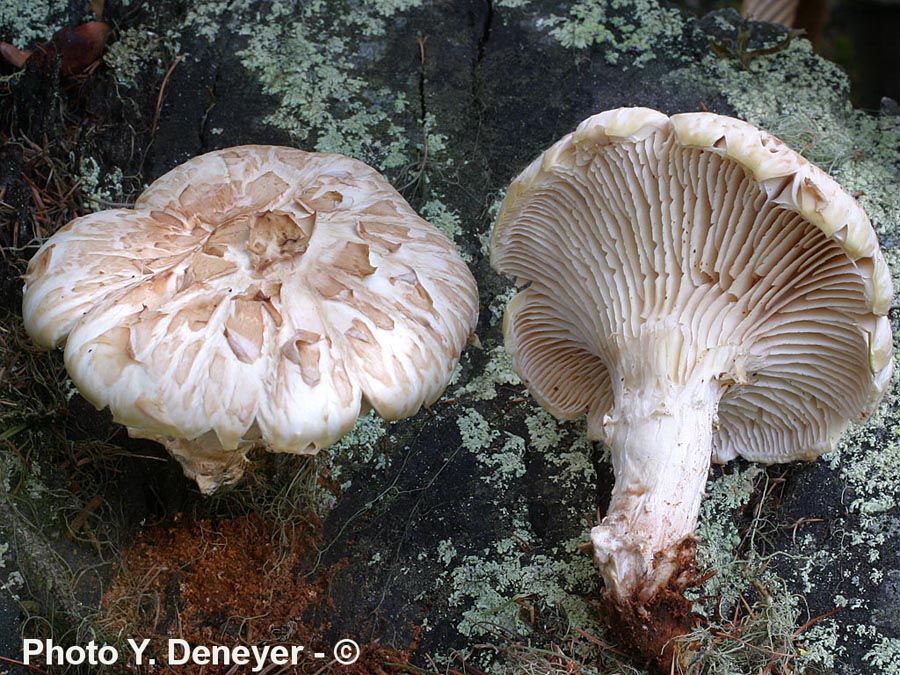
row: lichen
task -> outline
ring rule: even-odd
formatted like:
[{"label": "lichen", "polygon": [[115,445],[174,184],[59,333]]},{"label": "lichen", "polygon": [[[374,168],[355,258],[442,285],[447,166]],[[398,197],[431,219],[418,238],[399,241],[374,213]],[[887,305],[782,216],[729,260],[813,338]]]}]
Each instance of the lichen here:
[{"label": "lichen", "polygon": [[[736,510],[748,504],[756,488],[758,481],[764,472],[758,465],[750,465],[738,468],[709,482],[702,502],[696,533],[698,537],[697,560],[700,570],[715,570],[716,574],[702,586],[702,597],[713,599],[712,603],[695,602],[695,611],[704,616],[730,612],[740,596],[752,582],[747,578],[748,561],[740,559],[736,553],[743,536],[733,516]],[[755,572],[758,565],[749,564]]]},{"label": "lichen", "polygon": [[606,61],[611,64],[621,63],[623,56],[629,56],[634,66],[641,67],[654,59],[664,45],[673,43],[682,36],[684,29],[684,18],[679,10],[662,7],[657,0],[580,0],[571,7],[567,16],[553,15],[540,21],[540,26],[550,29],[549,33],[567,48],[582,49],[594,46],[601,47]]},{"label": "lichen", "polygon": [[449,566],[454,559],[458,556],[458,552],[451,539],[440,541],[437,550],[437,559],[446,566]]},{"label": "lichen", "polygon": [[515,536],[500,541],[474,555],[466,556],[450,575],[452,593],[448,601],[451,607],[466,606],[458,630],[468,637],[506,631],[522,636],[530,635],[533,629],[526,610],[530,604],[543,604],[561,611],[568,625],[596,632],[603,632],[582,595],[595,587],[597,575],[590,558],[579,551],[576,542],[569,542],[563,550],[552,550],[549,555],[529,553],[528,546],[534,536],[528,530],[515,532]]},{"label": "lichen", "polygon": [[[834,596],[830,606],[862,611],[883,575],[882,553],[891,536],[899,530],[897,512],[900,501],[900,416],[896,377],[884,402],[866,424],[852,425],[836,450],[824,459],[845,486],[847,513],[832,520],[830,528],[841,535],[838,545],[812,536],[795,536],[786,549],[761,556],[753,539],[755,528],[768,529],[770,537],[773,525],[754,517],[750,532],[739,531],[731,516],[750,500],[754,483],[766,477],[753,467],[739,468],[710,482],[700,515],[698,561],[718,573],[704,584],[701,594],[719,599],[723,613],[762,583],[772,607],[788,608],[799,593],[814,595],[829,582],[851,590],[854,597]],[[776,53],[755,58],[744,69],[736,59],[722,59],[712,54],[667,78],[670,86],[684,80],[709,82],[711,99],[722,96],[737,116],[772,132],[831,174],[851,193],[857,195],[879,234],[893,242],[900,231],[900,193],[895,189],[898,182],[897,160],[900,139],[892,122],[853,109],[848,102],[849,81],[838,67],[815,55],[807,41],[796,39]],[[794,642],[793,668],[832,669],[847,652],[847,644],[869,645],[867,661],[873,671],[884,672],[886,647],[878,651],[872,626],[849,622],[840,615],[815,624]],[[885,252],[896,285],[900,278],[900,254],[894,249]],[[719,15],[719,29],[739,31],[737,15]],[[775,558],[788,561],[779,577],[771,563]],[[793,620],[802,624],[809,616],[800,604]],[[858,561],[868,561],[867,567],[857,570]]]},{"label": "lichen", "polygon": [[[352,430],[345,435],[329,449],[329,454],[335,461],[346,462],[358,462],[371,465],[378,455],[380,443],[387,433],[387,424],[375,411],[370,411],[365,415],[359,418]],[[334,471],[340,471],[335,467]]]},{"label": "lichen", "polygon": [[[424,204],[421,209],[421,213],[424,218],[443,232],[454,242],[459,242],[463,233],[461,219],[457,212],[438,199],[432,199]],[[472,258],[465,251],[461,251],[462,256],[467,262],[471,262]]]},{"label": "lichen", "polygon": [[100,165],[93,157],[87,156],[81,159],[78,178],[81,191],[85,199],[84,206],[90,211],[97,211],[107,207],[123,193],[122,183],[124,175],[120,167],[114,167],[108,171],[102,170]]},{"label": "lichen", "polygon": [[185,16],[184,24],[185,28],[194,30],[197,34],[211,41],[215,40],[224,24],[222,20],[226,13],[232,10],[232,5],[241,3],[234,3],[229,0],[204,0],[200,2],[191,3]]},{"label": "lichen", "polygon": [[571,488],[585,484],[592,484],[597,479],[594,465],[590,458],[592,450],[591,444],[587,437],[585,420],[566,424],[560,422],[547,412],[535,405],[533,413],[526,418],[526,424],[529,434],[529,442],[533,448],[544,455],[549,463],[557,468],[551,480]]},{"label": "lichen", "polygon": [[477,453],[489,447],[494,439],[498,437],[500,432],[491,428],[490,423],[477,410],[470,408],[459,415],[456,420],[463,447],[473,453]]},{"label": "lichen", "polygon": [[490,469],[490,473],[481,477],[483,481],[499,489],[504,488],[510,481],[525,475],[526,469],[524,462],[525,446],[525,441],[522,437],[506,432],[506,439],[503,445],[499,450],[486,454],[482,453],[478,455],[478,460]]},{"label": "lichen", "polygon": [[35,41],[49,40],[55,32],[64,25],[68,6],[67,0],[30,0],[26,2],[8,2],[0,3],[0,39],[11,43],[20,48],[30,47]]},{"label": "lichen", "polygon": [[505,310],[509,303],[518,291],[512,284],[505,289],[495,295],[490,302],[489,306],[490,316],[490,326],[493,327],[500,324],[504,316]]},{"label": "lichen", "polygon": [[[368,472],[380,472],[389,464],[390,456],[380,451],[382,442],[388,434],[387,423],[372,410],[358,419],[353,429],[318,457],[320,471],[326,473],[335,481],[339,481],[339,492],[348,489],[352,483],[348,478],[341,482],[349,468],[364,465]],[[336,504],[339,495],[325,488],[316,492],[316,510],[322,516],[326,515]]]},{"label": "lichen", "polygon": [[265,93],[274,96],[279,104],[266,121],[292,135],[295,139],[320,151],[338,152],[359,158],[382,169],[403,165],[410,154],[409,139],[405,129],[391,121],[406,110],[408,103],[402,92],[395,92],[383,87],[376,88],[354,73],[358,53],[338,32],[345,34],[355,29],[367,36],[384,34],[387,19],[396,12],[416,6],[418,2],[406,1],[361,3],[346,14],[338,14],[330,10],[327,2],[317,1],[305,3],[276,2],[272,4],[267,21],[262,25],[253,22],[241,30],[248,38],[248,47],[239,53],[243,63],[259,80]]},{"label": "lichen", "polygon": [[[249,0],[205,0],[188,8],[187,29],[210,41],[226,30],[246,36],[246,47],[238,56],[275,102],[268,123],[289,134],[293,142],[304,148],[341,151],[369,162],[395,177],[420,172],[422,212],[461,244],[469,225],[451,200],[446,200],[435,170],[448,160],[450,139],[438,132],[438,120],[429,112],[422,120],[409,99],[419,94],[368,83],[362,74],[380,59],[379,47],[367,38],[385,34],[399,14],[420,5],[420,0],[362,0],[348,4],[348,13],[338,18],[325,0],[302,3],[275,0],[262,18]],[[464,447],[490,475],[482,477],[496,493],[497,514],[510,525],[509,536],[465,548],[462,539],[447,539],[419,554],[419,560],[438,561],[449,568],[438,581],[451,584],[451,606],[464,614],[459,629],[469,636],[499,628],[524,637],[533,632],[530,610],[555,609],[566,626],[578,627],[603,636],[582,593],[596,588],[597,576],[589,558],[578,551],[579,537],[556,549],[540,550],[524,503],[507,503],[508,488],[520,487],[526,475],[528,453],[542,453],[554,470],[551,481],[567,490],[593,485],[595,479],[583,423],[562,424],[537,407],[520,383],[502,346],[490,340],[481,369],[452,393],[462,401],[445,418],[457,427]],[[798,624],[808,619],[800,592],[809,593],[836,555],[873,560],[858,572],[837,560],[864,587],[884,578],[880,554],[888,537],[897,535],[898,478],[889,463],[897,461],[896,397],[892,395],[869,425],[853,428],[837,453],[828,459],[847,487],[849,514],[834,525],[846,534],[847,551],[817,550],[818,540],[802,535],[783,556],[795,568],[796,579],[782,580],[763,557],[737,553],[743,538],[733,516],[748,505],[765,473],[756,466],[740,465],[712,479],[701,516],[699,560],[719,571],[701,590],[720,601],[720,608],[736,606],[741,593],[757,584],[765,591],[754,630],[771,629],[771,640],[793,651],[792,667],[834,667],[846,654],[846,636],[852,633],[869,644],[865,663],[888,674],[898,657],[897,641],[864,624],[822,620],[790,643]],[[676,76],[711,82],[737,114],[776,133],[838,176],[861,200],[882,234],[900,232],[896,169],[896,132],[846,106],[846,80],[838,70],[814,56],[804,41],[796,41],[781,53],[754,59],[747,70],[712,55]],[[681,39],[685,25],[680,16],[654,0],[583,0],[539,25],[555,39],[574,50],[596,48],[610,63],[646,65],[663,46]],[[382,452],[392,441],[388,426],[372,412],[321,459],[339,482],[351,464],[379,470],[393,453]],[[709,658],[726,670],[705,672],[759,672],[737,669],[754,649],[727,642],[708,630]],[[86,190],[98,204],[111,196],[95,161],[88,157],[82,171]],[[496,335],[503,308],[514,290],[508,286],[492,291],[488,303],[490,328]],[[133,66],[112,44],[106,58],[122,85],[130,81]],[[572,533],[584,530],[583,515],[593,503],[565,498]],[[501,410],[526,428],[505,428],[487,405]],[[495,8],[525,8],[530,0],[495,0]],[[861,597],[834,597],[835,605],[863,608]],[[896,280],[900,279],[900,251],[887,253]],[[490,672],[531,672],[497,663]],[[373,567],[383,564],[382,553],[374,552],[366,561]],[[63,1],[32,3],[33,7],[66,7]],[[487,230],[479,238],[483,253],[487,253]],[[501,200],[493,201],[491,221]],[[722,656],[729,649],[745,653]]]},{"label": "lichen", "polygon": [[870,651],[866,653],[863,658],[864,662],[871,666],[880,668],[881,675],[900,675],[900,638],[894,637],[885,637],[879,636],[879,639]]},{"label": "lichen", "polygon": [[158,75],[162,75],[167,57],[177,51],[177,46],[168,41],[165,37],[143,27],[133,27],[120,31],[117,40],[109,44],[103,56],[103,62],[111,69],[119,85],[125,87],[135,87],[139,77],[146,69],[154,69]]},{"label": "lichen", "polygon": [[488,360],[480,374],[473,377],[465,384],[455,390],[454,395],[458,397],[472,397],[476,400],[482,401],[493,400],[498,396],[498,387],[506,385],[511,386],[521,385],[521,381],[517,374],[513,371],[509,354],[502,345],[493,348],[489,351]]}]

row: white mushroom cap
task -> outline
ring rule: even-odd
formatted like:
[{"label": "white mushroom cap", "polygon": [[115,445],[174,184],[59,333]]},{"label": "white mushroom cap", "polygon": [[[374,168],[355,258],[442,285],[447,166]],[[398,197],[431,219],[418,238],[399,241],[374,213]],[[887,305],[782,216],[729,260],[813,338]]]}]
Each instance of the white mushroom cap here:
[{"label": "white mushroom cap", "polygon": [[511,301],[505,320],[506,341],[516,369],[540,403],[558,417],[568,419],[587,414],[591,436],[605,440],[616,397],[638,386],[649,370],[664,373],[668,383],[683,383],[692,378],[717,382],[721,392],[712,439],[713,457],[721,462],[738,456],[767,463],[813,458],[833,447],[849,420],[866,418],[883,394],[891,374],[891,332],[886,315],[893,293],[890,275],[864,210],[834,180],[777,139],[745,122],[705,112],[667,116],[647,108],[614,109],[591,117],[534,161],[510,186],[491,237],[492,265],[528,286]]},{"label": "white mushroom cap", "polygon": [[115,419],[129,427],[129,434],[165,442],[206,491],[240,475],[242,459],[253,442],[277,452],[313,454],[339,439],[369,405],[388,420],[406,417],[440,397],[478,318],[475,280],[449,240],[412,210],[402,197],[372,168],[348,157],[267,146],[245,146],[208,153],[179,166],[153,183],[130,209],[103,211],[70,222],[43,245],[28,266],[23,311],[27,330],[37,343],[48,348],[64,343],[66,367],[82,394],[99,408],[109,406]]}]

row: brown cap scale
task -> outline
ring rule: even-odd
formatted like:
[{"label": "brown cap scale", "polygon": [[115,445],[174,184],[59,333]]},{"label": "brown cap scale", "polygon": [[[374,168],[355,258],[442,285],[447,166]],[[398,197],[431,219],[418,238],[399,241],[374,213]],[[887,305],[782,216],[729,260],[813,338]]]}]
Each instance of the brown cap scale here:
[{"label": "brown cap scale", "polygon": [[505,319],[506,344],[518,373],[543,407],[564,420],[587,415],[589,435],[610,446],[616,482],[607,516],[591,533],[593,549],[609,595],[616,603],[647,602],[684,566],[684,546],[694,531],[710,461],[724,462],[737,456],[765,463],[812,459],[832,448],[850,420],[864,420],[881,398],[891,376],[892,335],[886,315],[894,290],[875,235],[863,210],[835,181],[777,139],[745,122],[705,112],[667,116],[652,109],[614,109],[589,118],[532,163],[509,187],[490,241],[493,266],[526,287],[510,302]]},{"label": "brown cap scale", "polygon": [[44,243],[27,268],[23,312],[27,330],[37,343],[48,348],[65,343],[65,365],[81,393],[98,408],[107,407],[132,435],[163,442],[206,493],[241,476],[245,453],[256,444],[276,452],[312,454],[338,440],[370,406],[387,419],[405,418],[441,396],[478,317],[476,282],[449,240],[412,210],[402,197],[372,168],[348,157],[269,146],[245,146],[208,153],[179,166],[153,183],[130,209],[108,210],[73,220]]}]

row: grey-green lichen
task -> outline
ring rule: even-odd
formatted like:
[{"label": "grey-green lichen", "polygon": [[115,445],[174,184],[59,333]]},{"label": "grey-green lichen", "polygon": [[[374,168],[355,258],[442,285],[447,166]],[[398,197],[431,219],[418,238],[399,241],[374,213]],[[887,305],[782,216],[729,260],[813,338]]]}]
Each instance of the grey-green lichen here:
[{"label": "grey-green lichen", "polygon": [[[374,411],[370,411],[358,419],[353,429],[330,448],[329,455],[336,460],[344,462],[358,462],[370,465],[377,469],[381,469],[385,465],[377,463],[386,461],[383,455],[379,454],[379,447],[387,432],[387,423]],[[339,469],[334,467],[334,477],[339,477]]]},{"label": "grey-green lichen", "polygon": [[[306,148],[343,151],[398,174],[441,161],[449,141],[438,133],[432,116],[415,135],[395,121],[410,113],[407,93],[369,85],[358,75],[360,54],[377,63],[378,47],[341,37],[325,2],[274,2],[264,23],[252,13],[252,2],[194,2],[189,10],[188,25],[206,39],[215,39],[221,30],[241,31],[249,40],[240,57],[275,101],[276,110],[267,120]],[[897,154],[890,135],[873,119],[852,111],[843,103],[846,86],[843,76],[797,41],[781,54],[755,59],[747,71],[712,56],[683,75],[695,78],[716,78],[738,115],[772,130],[832,171],[860,197],[881,232],[897,232],[896,175],[891,165]],[[766,560],[735,554],[742,539],[731,516],[748,503],[763,474],[760,468],[743,466],[712,481],[701,519],[701,560],[720,571],[705,587],[730,607],[754,581],[765,589],[757,630],[768,629],[781,649],[794,648],[795,664],[833,667],[843,653],[842,636],[848,630],[870,641],[865,663],[889,675],[898,653],[897,640],[864,625],[841,627],[833,620],[821,621],[805,632],[798,643],[784,642],[808,616],[798,591],[809,592],[824,569],[835,562],[828,552],[816,555],[816,540],[800,535],[791,554],[799,572],[793,589],[770,570],[759,572]],[[531,631],[529,610],[546,605],[560,610],[568,623],[601,634],[580,594],[598,583],[590,558],[577,551],[578,538],[540,555],[528,550],[537,543],[521,505],[504,505],[501,489],[497,501],[513,523],[509,536],[463,555],[457,542],[445,539],[429,554],[450,567],[453,606],[465,610],[460,629],[472,636],[492,624],[525,636]],[[593,470],[582,426],[559,424],[522,392],[526,429],[517,434],[490,423],[481,412],[463,405],[456,421],[464,447],[484,466],[499,468],[496,485],[511,485],[524,476],[523,454],[530,449],[543,453],[559,472],[553,477],[569,486],[594,482]],[[879,416],[868,426],[854,429],[834,459],[834,468],[847,483],[850,509],[843,526],[850,546],[864,551],[873,564],[860,572],[862,581],[879,579],[878,554],[886,533],[897,533],[895,481],[880,465],[896,460],[894,417]],[[648,63],[661,43],[681,36],[682,20],[652,0],[595,0],[575,3],[569,12],[542,24],[556,39],[573,48],[598,46],[610,62]],[[485,368],[453,392],[467,403],[497,400],[499,388],[521,385],[501,345],[489,346]],[[386,462],[380,447],[389,429],[377,416],[369,415],[332,452],[340,462]],[[362,37],[384,34],[396,14],[419,4],[417,0],[350,3],[350,15],[341,19]],[[427,215],[453,237],[461,235],[461,218],[432,184],[425,201]],[[736,668],[751,650],[734,641],[710,649],[710,673],[755,672]],[[496,327],[511,288],[489,300],[492,329]],[[529,0],[497,0],[496,7],[524,7]],[[102,178],[87,164],[84,173],[99,190]],[[836,604],[859,606],[859,598],[835,598]],[[900,274],[897,253],[888,252],[894,274]],[[744,656],[721,656],[727,649],[744,650]],[[867,445],[877,448],[871,460],[862,457]],[[380,554],[374,553],[368,563],[381,564]],[[885,407],[894,410],[898,402],[892,398]]]},{"label": "grey-green lichen", "polygon": [[[586,424],[583,420],[573,423],[562,423],[545,411],[535,405],[533,411],[526,419],[526,424],[529,434],[529,442],[534,449],[543,454],[549,464],[555,468],[550,480],[569,492],[588,486],[594,485],[596,481],[596,471],[591,456],[592,448],[587,436]],[[577,518],[579,514],[589,511],[588,505],[570,504],[568,508],[570,517]]]},{"label": "grey-green lichen", "polygon": [[505,431],[506,438],[503,445],[496,451],[489,454],[479,454],[479,460],[490,469],[490,474],[481,477],[483,481],[495,487],[502,488],[512,479],[520,478],[526,474],[526,468],[524,463],[525,445],[525,440],[521,437]]},{"label": "grey-green lichen", "polygon": [[454,559],[458,556],[458,552],[453,543],[449,538],[448,540],[443,540],[438,544],[437,553],[437,559],[445,566],[449,566]]},{"label": "grey-green lichen", "polygon": [[26,2],[15,2],[9,1],[0,3],[0,40],[9,42],[20,48],[28,47],[37,41],[49,40],[55,32],[61,28],[64,24],[69,3],[65,0],[30,0]]},{"label": "grey-green lichen", "polygon": [[463,447],[471,452],[476,453],[489,447],[495,438],[499,435],[499,431],[492,429],[488,421],[476,409],[467,409],[457,417],[457,423]]},{"label": "grey-green lichen", "polygon": [[[475,408],[463,407],[456,417],[461,443],[489,473],[481,478],[497,491],[496,511],[503,521],[511,523],[509,535],[455,560],[448,576],[440,579],[441,586],[448,584],[452,591],[448,599],[448,607],[460,609],[463,617],[457,628],[465,637],[514,635],[523,638],[532,634],[536,615],[546,618],[549,612],[563,634],[578,628],[595,635],[603,633],[597,616],[583,595],[595,589],[599,578],[591,560],[580,548],[585,536],[584,517],[592,508],[589,497],[596,479],[583,424],[565,424],[558,421],[527,397],[518,399],[528,435],[524,437],[503,428],[502,416],[492,424]],[[534,547],[538,545],[525,504],[507,497],[520,487],[527,471],[527,452],[538,452],[553,469],[547,472],[561,503],[567,504],[565,530],[576,536],[537,553]],[[494,675],[527,672],[520,658],[527,658],[531,668],[538,663],[534,655],[486,654],[479,656],[478,667]],[[482,384],[456,392],[458,396],[475,396],[476,400],[494,400],[497,391]],[[502,347],[495,347],[488,362],[501,359]],[[597,672],[585,665],[584,674]]]},{"label": "grey-green lichen", "polygon": [[79,186],[85,199],[85,207],[90,211],[96,211],[108,206],[121,196],[124,190],[122,184],[124,176],[120,167],[114,167],[106,172],[102,170],[99,163],[92,157],[86,156],[80,160],[78,175]]},{"label": "grey-green lichen", "polygon": [[520,530],[512,537],[497,542],[474,555],[466,556],[450,575],[452,591],[449,601],[451,607],[465,607],[458,631],[469,637],[507,631],[527,637],[533,631],[528,612],[529,605],[544,604],[562,612],[567,626],[577,626],[588,630],[601,631],[587,604],[581,596],[596,585],[597,574],[589,557],[578,550],[577,542],[570,542],[562,549],[556,549],[546,554],[534,554],[528,549],[534,538],[528,530]]},{"label": "grey-green lichen", "polygon": [[580,49],[596,46],[602,48],[606,61],[611,64],[618,64],[624,56],[630,57],[633,65],[639,67],[653,60],[659,51],[682,36],[684,29],[684,20],[681,12],[676,9],[662,7],[657,0],[578,0],[565,16],[552,15],[539,23],[565,47]]},{"label": "grey-green lichen", "polygon": [[458,397],[466,397],[471,396],[478,400],[484,401],[496,399],[498,392],[498,387],[505,386],[515,386],[521,384],[521,380],[512,368],[511,359],[508,352],[500,345],[489,350],[489,358],[481,373],[475,376],[454,391],[454,395]]},{"label": "grey-green lichen", "polygon": [[863,659],[868,665],[879,668],[882,675],[900,675],[900,638],[879,636],[879,639],[870,651],[866,653]]},{"label": "grey-green lichen", "polygon": [[223,19],[231,9],[230,5],[237,4],[227,0],[203,0],[203,1],[190,4],[184,20],[184,26],[195,31],[203,37],[209,40],[215,40],[224,24]]},{"label": "grey-green lichen", "polygon": [[[696,533],[698,538],[697,561],[700,569],[714,569],[717,573],[703,585],[703,595],[716,599],[717,611],[730,612],[747,582],[744,576],[746,562],[739,559],[736,552],[742,540],[742,535],[733,516],[736,510],[748,504],[764,471],[757,465],[750,465],[738,469],[709,482],[702,502]],[[702,615],[709,615],[712,609],[699,602],[695,609]]]},{"label": "grey-green lichen", "polygon": [[503,444],[498,447],[493,447],[501,432],[492,428],[489,422],[474,407],[466,410],[457,417],[457,423],[463,447],[475,455],[476,459],[490,471],[481,478],[490,485],[500,488],[506,487],[511,480],[522,477],[525,473],[525,467],[523,462],[525,450],[525,442],[523,438],[508,432],[503,432]]},{"label": "grey-green lichen", "polygon": [[303,3],[273,2],[265,24],[253,24],[243,31],[249,39],[247,48],[240,53],[243,64],[253,72],[262,84],[264,92],[276,97],[279,105],[266,120],[317,150],[337,152],[357,157],[383,169],[402,165],[410,154],[408,133],[392,120],[407,109],[408,101],[403,94],[383,87],[373,88],[354,72],[360,51],[337,33],[357,30],[367,37],[384,34],[388,20],[395,12],[415,6],[417,2],[361,2],[346,13],[337,15],[324,0]]},{"label": "grey-green lichen", "polygon": [[[463,230],[460,215],[445,202],[444,196],[429,179],[432,172],[448,169],[452,165],[447,136],[437,131],[438,122],[431,112],[413,113],[409,97],[420,94],[413,82],[403,90],[372,84],[359,73],[383,57],[378,39],[400,14],[419,6],[422,0],[367,0],[350,4],[340,13],[326,0],[307,2],[273,1],[262,23],[251,1],[225,2],[211,0],[193,4],[186,19],[187,27],[209,40],[216,39],[224,27],[246,37],[248,45],[238,53],[242,63],[261,84],[263,92],[276,100],[276,106],[264,121],[286,133],[302,148],[324,152],[336,152],[363,160],[388,174],[400,189],[411,188],[425,197],[421,213],[458,244]],[[415,129],[410,123],[416,116],[421,118]],[[470,262],[469,254],[462,250],[463,257]]]},{"label": "grey-green lichen", "polygon": [[177,51],[177,45],[171,42],[168,37],[142,27],[132,27],[120,31],[116,40],[108,45],[103,56],[103,62],[111,69],[118,84],[123,87],[135,87],[140,74],[147,69],[153,69],[158,74],[162,74],[168,58]]},{"label": "grey-green lichen", "polygon": [[519,290],[512,285],[500,292],[491,300],[489,305],[490,317],[490,324],[492,327],[500,324],[504,316],[505,310],[509,303]]},{"label": "grey-green lichen", "polygon": [[[361,159],[382,170],[395,169],[409,165],[417,145],[405,128],[394,121],[410,107],[406,93],[383,87],[374,87],[359,75],[359,67],[379,59],[376,37],[383,35],[397,14],[418,6],[422,0],[365,0],[350,4],[340,13],[326,0],[304,2],[277,0],[267,6],[264,19],[252,0],[206,0],[190,4],[184,28],[212,42],[225,29],[247,37],[246,48],[238,53],[243,64],[261,84],[264,92],[276,100],[275,110],[265,119],[268,123],[290,134],[293,140],[307,149],[341,153]],[[432,144],[432,151],[439,151],[442,141],[440,135],[427,132],[419,145],[419,152],[427,153],[425,146]]]},{"label": "grey-green lichen", "polygon": [[[422,206],[421,211],[421,215],[427,220],[447,235],[452,241],[456,242],[460,241],[463,230],[460,216],[456,211],[449,207],[442,201],[438,199],[431,199]],[[466,262],[471,262],[472,259],[470,255],[464,251],[460,251],[461,255]]]}]

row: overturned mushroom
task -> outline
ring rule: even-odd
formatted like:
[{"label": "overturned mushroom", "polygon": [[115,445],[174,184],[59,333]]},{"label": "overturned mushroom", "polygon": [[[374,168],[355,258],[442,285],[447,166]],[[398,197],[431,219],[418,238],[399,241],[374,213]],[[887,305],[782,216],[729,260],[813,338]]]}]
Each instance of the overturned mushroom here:
[{"label": "overturned mushroom", "polygon": [[81,393],[99,409],[107,406],[132,435],[163,442],[205,493],[242,475],[245,454],[256,444],[274,452],[313,454],[338,440],[370,406],[388,420],[406,417],[439,398],[475,325],[477,310],[476,284],[449,239],[417,215],[376,170],[347,157],[266,146],[245,146],[209,153],[183,164],[154,182],[130,209],[103,211],[74,220],[46,241],[28,265],[23,310],[26,328],[36,343],[49,348],[65,343],[65,365]]},{"label": "overturned mushroom", "polygon": [[[671,651],[660,657],[662,646],[688,623],[689,611],[677,604],[693,555],[693,535],[710,463],[741,457],[765,464],[815,458],[832,448],[850,420],[864,420],[883,395],[891,373],[891,332],[886,315],[892,296],[891,280],[873,230],[861,207],[830,177],[774,137],[742,121],[705,112],[668,117],[651,109],[616,109],[591,117],[535,160],[510,186],[491,237],[492,264],[524,286],[507,307],[504,338],[515,368],[540,404],[559,418],[587,417],[589,435],[609,445],[616,481],[607,515],[591,532],[592,548],[619,626],[643,652],[667,666]],[[645,626],[654,605],[672,626]]]}]

